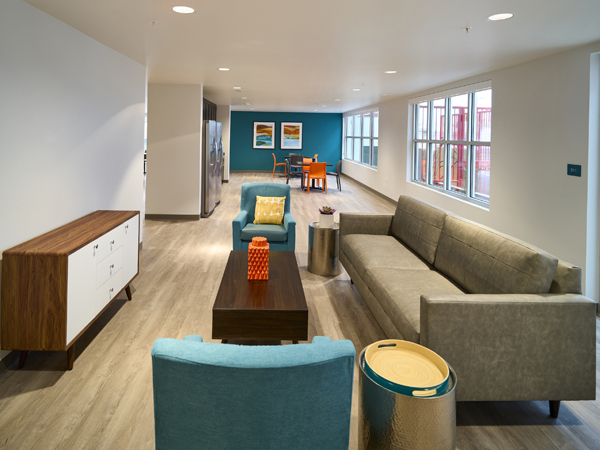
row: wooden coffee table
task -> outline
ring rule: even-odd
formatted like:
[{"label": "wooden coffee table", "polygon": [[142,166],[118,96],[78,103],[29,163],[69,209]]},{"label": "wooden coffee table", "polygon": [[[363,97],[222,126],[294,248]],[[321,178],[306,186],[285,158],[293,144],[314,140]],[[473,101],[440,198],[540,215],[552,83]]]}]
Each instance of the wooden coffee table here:
[{"label": "wooden coffee table", "polygon": [[248,251],[231,251],[213,308],[213,339],[232,340],[291,340],[295,342],[308,339],[308,310],[294,251],[270,251],[268,280],[247,280]]}]

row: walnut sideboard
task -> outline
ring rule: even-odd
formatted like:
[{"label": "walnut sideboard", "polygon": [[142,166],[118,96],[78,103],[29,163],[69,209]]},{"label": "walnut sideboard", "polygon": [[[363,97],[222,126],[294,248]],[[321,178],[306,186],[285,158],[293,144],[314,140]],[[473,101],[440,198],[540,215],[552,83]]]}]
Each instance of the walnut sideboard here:
[{"label": "walnut sideboard", "polygon": [[130,283],[139,274],[139,242],[140,216],[139,211],[97,211],[3,252],[1,298],[1,348],[5,350],[21,350],[19,369],[23,366],[28,351],[67,351],[67,366],[69,370],[73,367],[75,341],[102,313],[119,293],[124,290],[131,301]]}]

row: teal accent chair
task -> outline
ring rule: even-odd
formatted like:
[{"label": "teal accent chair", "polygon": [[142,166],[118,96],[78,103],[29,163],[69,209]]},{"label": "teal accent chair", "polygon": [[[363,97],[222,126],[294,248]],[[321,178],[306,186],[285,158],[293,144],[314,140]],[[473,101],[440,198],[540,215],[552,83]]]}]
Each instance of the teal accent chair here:
[{"label": "teal accent chair", "polygon": [[[241,188],[240,212],[233,222],[233,250],[247,250],[253,237],[261,236],[266,238],[271,251],[295,251],[295,235],[296,223],[290,212],[291,196],[290,186],[286,184],[268,183],[244,183]],[[261,224],[256,225],[253,223],[255,214],[256,196],[275,197],[286,197],[284,214],[283,225]]]},{"label": "teal accent chair", "polygon": [[227,344],[202,343],[202,336],[188,336],[183,339],[156,339],[152,349],[152,359],[156,450],[202,449],[261,450],[348,450],[349,442],[355,349],[349,340],[332,341],[326,337],[315,337],[311,344],[303,344],[276,346],[242,346]]}]

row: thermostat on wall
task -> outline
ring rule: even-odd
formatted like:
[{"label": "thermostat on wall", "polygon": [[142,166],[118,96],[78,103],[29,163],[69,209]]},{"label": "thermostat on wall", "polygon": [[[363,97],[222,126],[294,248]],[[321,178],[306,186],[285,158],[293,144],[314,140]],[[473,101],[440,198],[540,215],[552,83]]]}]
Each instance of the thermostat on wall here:
[{"label": "thermostat on wall", "polygon": [[573,176],[581,177],[581,165],[578,165],[568,164],[568,175]]}]

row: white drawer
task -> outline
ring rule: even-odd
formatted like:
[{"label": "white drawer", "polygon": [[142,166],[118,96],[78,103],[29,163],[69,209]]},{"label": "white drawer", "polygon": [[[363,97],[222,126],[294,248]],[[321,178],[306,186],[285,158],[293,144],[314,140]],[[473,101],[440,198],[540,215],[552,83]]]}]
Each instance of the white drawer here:
[{"label": "white drawer", "polygon": [[96,283],[95,288],[97,289],[122,268],[123,260],[123,251],[122,247],[116,250],[103,260],[96,265]]},{"label": "white drawer", "polygon": [[101,286],[96,290],[96,313],[98,313],[119,293],[122,288],[122,271],[120,270],[111,277]]},{"label": "white drawer", "polygon": [[96,261],[97,263],[103,260],[116,250],[122,246],[123,236],[123,229],[122,225],[120,225],[99,238],[95,241],[95,245],[98,245],[96,252]]}]

